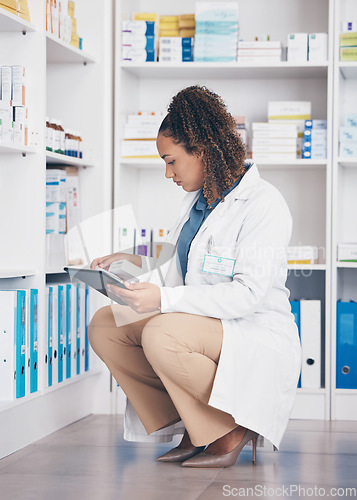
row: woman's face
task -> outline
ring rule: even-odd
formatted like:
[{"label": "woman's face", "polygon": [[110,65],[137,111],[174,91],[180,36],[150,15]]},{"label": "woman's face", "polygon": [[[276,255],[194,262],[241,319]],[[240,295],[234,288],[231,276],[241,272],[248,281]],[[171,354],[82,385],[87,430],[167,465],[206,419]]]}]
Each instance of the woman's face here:
[{"label": "woman's face", "polygon": [[164,160],[166,164],[166,170],[165,174],[166,178],[171,179],[180,186],[187,192],[195,191],[201,188],[204,184],[203,173],[203,167],[202,154],[198,157],[187,153],[184,147],[175,143],[171,137],[166,137],[164,134],[160,133],[157,138],[157,147],[159,154]]}]

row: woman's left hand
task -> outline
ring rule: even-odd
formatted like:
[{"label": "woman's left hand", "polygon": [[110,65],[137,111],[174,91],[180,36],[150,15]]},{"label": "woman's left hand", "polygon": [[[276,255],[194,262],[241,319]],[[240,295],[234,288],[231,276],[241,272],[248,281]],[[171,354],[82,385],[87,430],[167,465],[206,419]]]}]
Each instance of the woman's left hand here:
[{"label": "woman's left hand", "polygon": [[161,300],[160,287],[154,284],[146,282],[140,283],[129,283],[125,282],[126,289],[121,288],[114,285],[108,285],[107,289],[119,297],[129,306],[138,313],[145,313],[160,310]]}]

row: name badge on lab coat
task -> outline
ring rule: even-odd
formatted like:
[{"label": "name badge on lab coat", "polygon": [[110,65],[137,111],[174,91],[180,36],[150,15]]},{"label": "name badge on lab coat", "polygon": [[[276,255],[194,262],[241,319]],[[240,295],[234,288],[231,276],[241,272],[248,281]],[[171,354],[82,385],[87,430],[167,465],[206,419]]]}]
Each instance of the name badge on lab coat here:
[{"label": "name badge on lab coat", "polygon": [[205,254],[204,259],[202,270],[204,272],[212,273],[227,276],[232,277],[236,259],[228,258],[221,257],[208,254]]}]

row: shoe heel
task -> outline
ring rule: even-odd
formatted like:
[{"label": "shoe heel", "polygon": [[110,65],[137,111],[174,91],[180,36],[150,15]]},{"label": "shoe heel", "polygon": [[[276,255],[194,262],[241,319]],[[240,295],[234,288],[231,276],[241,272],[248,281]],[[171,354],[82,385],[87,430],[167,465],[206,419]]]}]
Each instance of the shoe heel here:
[{"label": "shoe heel", "polygon": [[253,446],[252,450],[253,454],[253,458],[252,460],[253,464],[256,464],[256,438],[253,438],[252,440]]}]

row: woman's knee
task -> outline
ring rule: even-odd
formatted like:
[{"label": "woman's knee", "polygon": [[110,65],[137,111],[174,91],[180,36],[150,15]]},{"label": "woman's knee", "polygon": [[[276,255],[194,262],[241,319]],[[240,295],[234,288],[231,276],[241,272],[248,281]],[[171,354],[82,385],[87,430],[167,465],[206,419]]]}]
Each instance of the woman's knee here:
[{"label": "woman's knee", "polygon": [[[174,327],[175,322],[173,317],[168,318],[169,314],[161,314],[154,317],[147,322],[142,331],[142,340],[141,344],[145,354],[149,361],[153,362],[157,360],[162,360],[167,357],[168,350],[173,350],[180,341],[180,331]],[[176,313],[170,313],[170,315]]]}]

